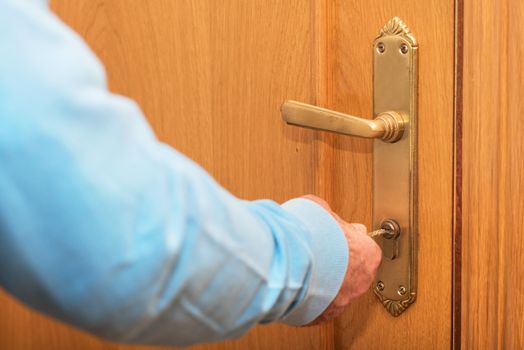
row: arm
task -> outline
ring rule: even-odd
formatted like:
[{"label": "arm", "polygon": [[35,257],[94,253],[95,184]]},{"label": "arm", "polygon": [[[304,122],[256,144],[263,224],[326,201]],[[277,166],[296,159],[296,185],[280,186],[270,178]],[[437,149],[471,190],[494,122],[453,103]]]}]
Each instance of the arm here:
[{"label": "arm", "polygon": [[182,345],[238,336],[257,323],[280,320],[295,325],[305,324],[316,318],[335,297],[343,280],[348,260],[346,240],[335,220],[320,206],[305,199],[293,200],[281,206],[269,201],[248,202],[237,199],[219,186],[198,166],[171,148],[157,141],[139,109],[132,101],[108,92],[102,67],[82,41],[62,24],[37,1],[2,0],[0,6],[0,71],[0,285],[31,307],[100,336],[126,342]]}]

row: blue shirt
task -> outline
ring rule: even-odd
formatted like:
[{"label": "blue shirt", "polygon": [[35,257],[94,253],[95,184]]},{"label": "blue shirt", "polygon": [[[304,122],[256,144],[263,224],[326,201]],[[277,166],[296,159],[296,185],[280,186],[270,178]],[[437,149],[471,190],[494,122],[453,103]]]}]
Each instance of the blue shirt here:
[{"label": "blue shirt", "polygon": [[122,342],[179,345],[237,337],[257,323],[279,321],[292,325],[303,325],[317,318],[337,294],[347,268],[348,248],[342,231],[330,214],[312,201],[297,198],[281,205],[267,200],[250,202],[236,198],[221,187],[199,166],[156,138],[139,108],[132,100],[108,92],[103,67],[81,39],[54,16],[42,0],[0,0],[0,286],[33,308],[99,336]]}]

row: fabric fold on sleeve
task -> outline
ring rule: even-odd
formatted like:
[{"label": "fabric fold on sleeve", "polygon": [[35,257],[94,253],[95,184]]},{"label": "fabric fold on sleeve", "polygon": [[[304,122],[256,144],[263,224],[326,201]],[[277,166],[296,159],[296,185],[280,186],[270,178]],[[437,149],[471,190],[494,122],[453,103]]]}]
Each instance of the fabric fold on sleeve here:
[{"label": "fabric fold on sleeve", "polygon": [[312,270],[307,290],[303,298],[296,307],[291,310],[281,321],[286,324],[298,326],[308,324],[319,316],[328,306],[336,296],[342,284],[347,268],[349,260],[349,251],[347,241],[342,230],[336,221],[324,208],[312,201],[304,198],[298,198],[286,202],[282,206],[286,211],[294,215],[306,225],[310,232],[311,248],[313,257]]}]

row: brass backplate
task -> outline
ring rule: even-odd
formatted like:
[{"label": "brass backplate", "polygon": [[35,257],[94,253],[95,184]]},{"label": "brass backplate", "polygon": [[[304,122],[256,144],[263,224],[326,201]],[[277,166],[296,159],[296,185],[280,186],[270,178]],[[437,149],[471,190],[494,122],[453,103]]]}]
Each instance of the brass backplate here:
[{"label": "brass backplate", "polygon": [[417,48],[416,40],[407,27],[399,18],[395,17],[386,24],[381,31],[379,37],[375,39],[373,48],[374,64],[373,73],[374,115],[389,111],[397,111],[405,118],[406,128],[401,139],[394,143],[386,143],[380,140],[374,140],[373,201],[373,230],[380,229],[382,222],[389,219],[397,222],[401,228],[399,238],[386,238],[382,236],[375,238],[383,250],[383,257],[373,288],[378,299],[393,316],[398,316],[415,301],[417,293],[417,258],[416,237],[418,233],[417,226]]}]

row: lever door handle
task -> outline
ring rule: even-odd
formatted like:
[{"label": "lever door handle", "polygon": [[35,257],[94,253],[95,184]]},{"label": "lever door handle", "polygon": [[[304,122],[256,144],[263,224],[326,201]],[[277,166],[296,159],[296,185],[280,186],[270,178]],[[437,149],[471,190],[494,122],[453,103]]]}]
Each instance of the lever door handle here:
[{"label": "lever door handle", "polygon": [[[415,301],[417,294],[417,259],[416,240],[418,235],[417,198],[417,59],[418,46],[415,37],[401,20],[395,17],[384,26],[370,48],[373,56],[373,119],[362,118],[290,100],[284,102],[281,107],[282,119],[290,124],[365,138],[373,138],[372,236],[382,249],[383,259],[378,271],[373,289],[379,300],[392,315],[398,316]],[[335,192],[339,196],[344,196],[343,188]],[[347,174],[333,174],[333,176],[347,176]]]},{"label": "lever door handle", "polygon": [[366,138],[379,138],[386,142],[392,143],[398,141],[402,137],[406,123],[404,118],[401,114],[394,111],[387,111],[381,113],[373,120],[358,117],[311,105],[295,101],[289,100],[283,103],[281,107],[282,118],[289,124],[339,133],[354,136]]}]

